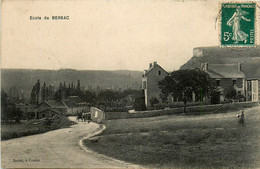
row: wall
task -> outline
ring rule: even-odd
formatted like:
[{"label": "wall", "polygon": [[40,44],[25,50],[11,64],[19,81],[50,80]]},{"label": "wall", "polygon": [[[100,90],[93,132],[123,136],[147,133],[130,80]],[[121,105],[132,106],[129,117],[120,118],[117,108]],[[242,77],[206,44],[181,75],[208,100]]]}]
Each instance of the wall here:
[{"label": "wall", "polygon": [[45,116],[45,118],[51,118],[58,113],[54,113],[56,112],[50,110],[49,108],[48,110],[46,110],[42,112],[39,113],[39,117],[40,119],[43,118],[43,113]]},{"label": "wall", "polygon": [[[186,115],[206,114],[219,113],[224,113],[229,111],[233,111],[240,110],[244,108],[254,107],[259,105],[258,102],[240,102],[238,103],[223,104],[211,105],[195,106],[191,107],[187,107],[186,110],[187,111]],[[136,113],[118,112],[105,112],[105,119],[108,120],[120,119],[135,118],[156,117],[154,116],[168,115],[179,114],[183,113],[183,107],[179,108],[169,109],[160,110],[146,111],[137,111]]]},{"label": "wall", "polygon": [[[228,87],[233,86],[233,79],[229,78],[224,78],[220,80],[220,88],[221,86],[224,90],[224,88],[230,88]],[[238,78],[237,80],[236,78],[236,86],[235,84],[236,88],[244,89],[243,88],[243,79],[242,78]]]},{"label": "wall", "polygon": [[49,105],[45,103],[41,103],[41,105],[39,105],[36,109],[37,112],[41,112],[47,109],[51,108],[51,106],[49,106]]}]

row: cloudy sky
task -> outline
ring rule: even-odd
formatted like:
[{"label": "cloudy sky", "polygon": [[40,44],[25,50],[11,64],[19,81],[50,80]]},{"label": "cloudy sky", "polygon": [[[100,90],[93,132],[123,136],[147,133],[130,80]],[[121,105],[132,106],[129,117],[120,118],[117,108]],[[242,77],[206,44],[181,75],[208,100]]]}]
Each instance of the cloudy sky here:
[{"label": "cloudy sky", "polygon": [[[116,70],[120,69],[141,70],[147,69],[150,62],[156,61],[168,71],[178,68],[192,57],[193,47],[208,46],[216,46],[219,44],[218,33],[218,25],[216,22],[219,12],[218,2],[205,1],[145,0],[46,0],[33,1],[25,0],[2,1],[2,33],[1,68],[8,68],[51,69],[70,68],[82,70]],[[69,16],[69,20],[43,20],[44,16]],[[30,16],[41,16],[42,20],[30,20]]]}]

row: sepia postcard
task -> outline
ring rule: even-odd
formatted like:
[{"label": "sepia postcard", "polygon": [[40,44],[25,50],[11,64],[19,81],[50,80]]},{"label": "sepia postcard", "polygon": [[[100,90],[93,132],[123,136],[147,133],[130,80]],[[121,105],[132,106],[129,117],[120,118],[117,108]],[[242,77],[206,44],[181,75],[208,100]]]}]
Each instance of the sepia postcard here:
[{"label": "sepia postcard", "polygon": [[179,168],[260,168],[260,1],[204,0],[1,0],[1,156],[1,168]]}]

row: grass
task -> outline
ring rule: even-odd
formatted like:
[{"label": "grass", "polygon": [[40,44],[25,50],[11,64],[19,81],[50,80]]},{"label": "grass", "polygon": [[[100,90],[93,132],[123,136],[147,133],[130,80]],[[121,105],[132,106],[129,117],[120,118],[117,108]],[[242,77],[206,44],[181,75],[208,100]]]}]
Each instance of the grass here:
[{"label": "grass", "polygon": [[37,134],[43,133],[49,131],[58,129],[71,126],[72,124],[76,124],[75,123],[71,121],[66,117],[57,117],[48,123],[45,123],[48,121],[40,120],[35,120],[25,121],[18,124],[14,123],[1,123],[1,140],[6,140],[20,137]]},{"label": "grass", "polygon": [[237,114],[240,112],[236,112],[217,114],[212,114],[197,116],[182,116],[178,115],[147,118],[111,120],[105,123],[107,129],[99,138],[98,142],[94,143],[85,139],[84,144],[90,148],[100,153],[122,160],[133,163],[142,165],[146,167],[173,168],[251,168],[256,166],[257,153],[257,149],[259,145],[258,140],[260,125],[259,121],[260,117],[259,107],[250,109],[246,109],[245,114],[247,125],[244,127],[238,124]]}]

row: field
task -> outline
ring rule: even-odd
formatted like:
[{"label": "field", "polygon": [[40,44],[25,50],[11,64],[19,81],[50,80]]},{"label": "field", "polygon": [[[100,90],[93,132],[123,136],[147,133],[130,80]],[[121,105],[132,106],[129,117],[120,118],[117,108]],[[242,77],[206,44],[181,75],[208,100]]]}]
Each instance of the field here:
[{"label": "field", "polygon": [[5,140],[31,135],[38,134],[53,130],[65,127],[69,127],[70,125],[75,124],[74,122],[70,121],[69,120],[67,117],[58,117],[48,124],[47,121],[42,120],[38,120],[22,121],[22,122],[18,124],[14,123],[1,123],[1,140]]},{"label": "field", "polygon": [[218,114],[212,114],[196,116],[188,116],[178,115],[154,117],[150,118],[128,119],[112,120],[105,122],[107,128],[103,134],[98,137],[98,142],[91,142],[85,139],[84,144],[91,149],[95,151],[115,158],[121,160],[141,165],[145,167],[180,168],[253,168],[259,165],[259,154],[260,114],[259,107],[245,109],[246,126],[239,125],[237,116],[240,112],[234,112]]}]

